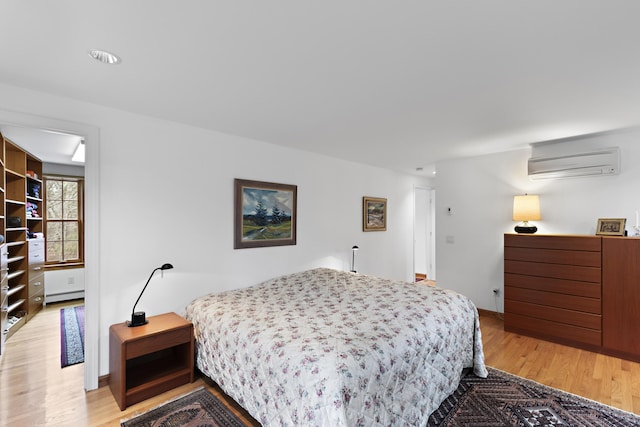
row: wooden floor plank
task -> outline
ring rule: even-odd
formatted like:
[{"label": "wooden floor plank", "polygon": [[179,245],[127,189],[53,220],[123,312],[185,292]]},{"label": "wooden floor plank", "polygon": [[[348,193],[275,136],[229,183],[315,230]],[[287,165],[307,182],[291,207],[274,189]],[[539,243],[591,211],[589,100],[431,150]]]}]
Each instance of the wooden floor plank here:
[{"label": "wooden floor plank", "polygon": [[[119,426],[120,420],[141,413],[202,386],[206,387],[223,399],[228,399],[213,385],[200,378],[193,383],[182,386],[120,411],[108,387],[86,392],[83,388],[83,363],[60,369],[59,309],[67,304],[49,304],[8,341],[0,362],[0,426]],[[640,364],[505,332],[502,320],[491,314],[483,313],[480,317],[487,365],[632,412],[640,415]],[[228,404],[240,417],[244,416],[229,398]],[[252,425],[250,418],[243,418],[248,425]]]}]

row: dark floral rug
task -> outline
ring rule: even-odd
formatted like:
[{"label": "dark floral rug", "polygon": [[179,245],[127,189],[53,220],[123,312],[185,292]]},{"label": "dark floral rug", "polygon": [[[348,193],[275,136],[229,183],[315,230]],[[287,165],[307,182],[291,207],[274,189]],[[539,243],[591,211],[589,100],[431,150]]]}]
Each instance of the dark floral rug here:
[{"label": "dark floral rug", "polygon": [[429,418],[428,426],[581,426],[640,426],[640,417],[629,413],[516,376],[489,367],[489,376],[485,379],[479,378],[471,373],[465,375],[457,389]]},{"label": "dark floral rug", "polygon": [[[462,426],[469,427],[538,426],[621,427],[640,426],[640,417],[630,413],[623,411],[522,378],[489,367],[489,376],[485,379],[479,378],[471,373],[465,375],[456,391],[430,416],[427,426]],[[205,388],[201,388],[187,395],[121,423],[121,427],[191,427],[195,426],[210,427],[244,427],[245,425],[237,416]]]},{"label": "dark floral rug", "polygon": [[200,388],[188,394],[133,418],[121,422],[121,427],[228,427],[245,427],[244,423],[229,409],[205,388]]}]

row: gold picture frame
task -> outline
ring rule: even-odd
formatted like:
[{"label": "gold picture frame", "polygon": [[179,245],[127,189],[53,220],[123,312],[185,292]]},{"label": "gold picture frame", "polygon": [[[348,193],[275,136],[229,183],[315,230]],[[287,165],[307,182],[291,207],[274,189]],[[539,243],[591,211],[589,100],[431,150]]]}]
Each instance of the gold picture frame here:
[{"label": "gold picture frame", "polygon": [[597,224],[596,235],[623,236],[625,232],[626,218],[599,218]]},{"label": "gold picture frame", "polygon": [[387,198],[366,197],[366,195],[363,199],[363,231],[386,231],[387,221]]}]

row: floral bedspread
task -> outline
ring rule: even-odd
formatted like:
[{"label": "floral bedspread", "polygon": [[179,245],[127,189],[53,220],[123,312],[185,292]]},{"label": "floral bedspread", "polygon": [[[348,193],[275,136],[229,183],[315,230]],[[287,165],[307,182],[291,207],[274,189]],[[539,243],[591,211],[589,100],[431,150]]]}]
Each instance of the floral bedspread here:
[{"label": "floral bedspread", "polygon": [[429,416],[458,385],[464,367],[471,367],[477,376],[486,377],[477,309],[468,298],[449,290],[322,268],[276,278],[249,288],[204,296],[187,305],[186,317],[195,324],[197,367],[265,426],[425,426]]}]

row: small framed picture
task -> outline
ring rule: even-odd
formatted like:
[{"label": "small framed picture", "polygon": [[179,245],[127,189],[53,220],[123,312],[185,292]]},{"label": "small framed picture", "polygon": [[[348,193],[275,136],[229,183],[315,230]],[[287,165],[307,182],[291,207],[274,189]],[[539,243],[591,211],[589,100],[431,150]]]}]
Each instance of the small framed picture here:
[{"label": "small framed picture", "polygon": [[597,235],[623,236],[625,231],[626,218],[600,218],[598,220],[596,234]]},{"label": "small framed picture", "polygon": [[382,198],[366,197],[363,197],[363,231],[386,231],[387,217],[387,198]]},{"label": "small framed picture", "polygon": [[234,184],[235,189],[234,228],[234,249],[290,245],[296,245],[297,199],[297,186],[293,185],[247,180],[235,179]]}]

